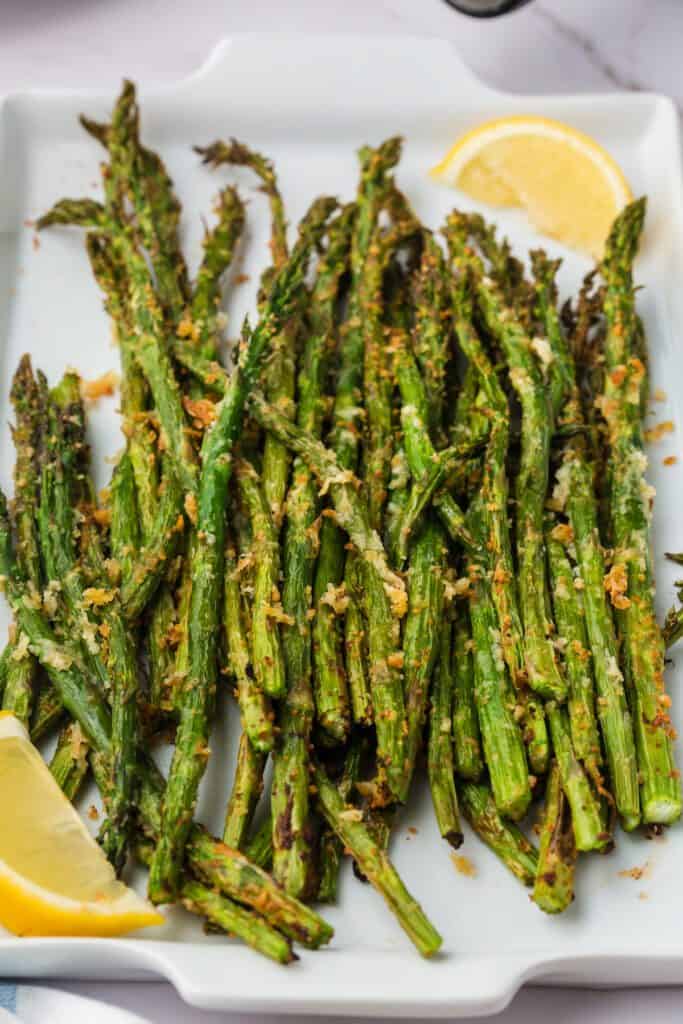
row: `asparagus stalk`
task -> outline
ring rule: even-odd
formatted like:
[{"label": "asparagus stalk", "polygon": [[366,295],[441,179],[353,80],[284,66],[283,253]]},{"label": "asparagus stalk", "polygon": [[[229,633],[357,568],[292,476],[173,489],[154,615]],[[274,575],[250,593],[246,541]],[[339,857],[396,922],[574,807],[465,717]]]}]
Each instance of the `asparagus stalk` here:
[{"label": "asparagus stalk", "polygon": [[185,879],[181,885],[180,900],[184,907],[194,913],[198,913],[205,917],[212,925],[229,934],[236,935],[252,948],[280,964],[290,963],[298,959],[291,949],[291,942],[257,915],[234,902],[226,899],[211,889],[191,879]]},{"label": "asparagus stalk", "polygon": [[64,717],[63,705],[58,693],[48,681],[38,692],[30,725],[30,732],[31,740],[35,745],[46,736]]},{"label": "asparagus stalk", "polygon": [[548,484],[551,416],[541,373],[525,331],[501,301],[495,290],[484,283],[483,275],[477,278],[477,295],[487,325],[501,345],[507,361],[512,385],[517,393],[522,409],[522,446],[520,467],[516,482],[517,515],[516,522],[519,563],[520,601],[524,626],[525,650],[529,685],[543,696],[564,700],[567,694],[567,685],[558,668],[551,637],[552,629],[546,610],[549,604],[543,549],[543,517]]},{"label": "asparagus stalk", "polygon": [[[336,309],[340,292],[340,283],[349,263],[351,234],[356,214],[355,204],[346,207],[330,227],[327,248],[320,261],[309,309],[310,330],[304,349],[299,379],[299,402],[297,420],[300,427],[319,439],[323,433],[324,395],[336,334]],[[312,582],[314,615],[312,630],[312,647],[315,670],[313,674],[314,696],[317,719],[324,730],[337,741],[343,741],[349,729],[349,699],[341,654],[339,630],[334,603],[338,585],[335,581],[339,556],[336,544],[318,544],[321,557],[316,564]],[[313,508],[317,509],[317,498],[311,473],[307,466],[299,460],[295,464],[295,475],[303,486]]]},{"label": "asparagus stalk", "polygon": [[[344,638],[345,662],[353,721],[358,725],[367,726],[373,722],[373,706],[369,680],[368,661],[368,632],[362,611],[361,602],[362,574],[359,558],[353,551],[347,556],[345,583],[345,599],[347,603],[344,619]],[[322,542],[319,563],[323,557],[323,547]]]},{"label": "asparagus stalk", "polygon": [[473,647],[475,686],[474,693],[485,758],[488,767],[496,805],[501,814],[517,821],[524,816],[531,800],[531,789],[524,745],[514,714],[515,699],[507,679],[498,630],[498,620],[488,589],[480,578],[475,580],[473,593],[469,600]]},{"label": "asparagus stalk", "polygon": [[375,528],[380,528],[387,497],[392,458],[394,434],[392,399],[393,388],[386,350],[383,316],[383,289],[387,268],[400,243],[415,232],[416,222],[404,199],[394,191],[389,197],[395,219],[388,230],[376,223],[357,287],[358,305],[363,331],[363,389],[366,418],[365,441],[363,449],[363,465],[370,523]]},{"label": "asparagus stalk", "polygon": [[224,589],[224,613],[223,620],[229,665],[232,675],[235,680],[243,733],[249,740],[255,751],[268,752],[274,747],[273,715],[266,696],[253,671],[249,640],[249,626],[240,587],[239,569],[235,551],[229,543],[226,554]]},{"label": "asparagus stalk", "polygon": [[591,471],[583,459],[572,457],[571,452],[557,474],[557,485],[553,495],[557,502],[565,501],[576,548],[585,613],[586,629],[590,644],[597,695],[597,713],[604,742],[612,792],[624,827],[631,830],[640,823],[640,806],[636,754],[632,720],[626,700],[623,677],[617,659],[617,643],[613,619],[604,588],[605,570],[603,551],[600,543]]},{"label": "asparagus stalk", "polygon": [[510,424],[507,398],[473,324],[473,303],[471,291],[471,274],[465,229],[462,222],[454,214],[449,220],[447,235],[450,251],[461,276],[453,291],[453,312],[455,329],[461,346],[476,371],[490,424],[482,482],[482,512],[489,542],[491,568],[490,583],[492,599],[496,608],[504,659],[518,700],[531,769],[540,775],[546,771],[549,753],[549,743],[542,705],[529,690],[522,623],[508,517],[509,491],[506,466],[508,455]]},{"label": "asparagus stalk", "polygon": [[554,615],[558,631],[558,639],[562,642],[565,670],[569,685],[568,709],[573,749],[596,786],[602,786],[600,772],[602,757],[595,707],[595,690],[582,595],[582,591],[576,589],[573,571],[562,540],[572,536],[570,527],[551,523],[546,531],[546,546],[551,577]]},{"label": "asparagus stalk", "polygon": [[[205,163],[215,167],[226,164],[249,167],[259,178],[270,205],[271,217],[271,250],[272,266],[262,276],[262,292],[266,294],[271,276],[282,268],[288,259],[287,226],[283,202],[272,162],[233,138],[229,143],[216,142],[204,148],[195,148]],[[300,326],[299,316],[292,315],[272,338],[270,357],[265,367],[264,386],[268,399],[292,419],[295,413],[294,403],[296,380],[296,349]],[[284,511],[284,502],[290,471],[290,452],[275,438],[269,435],[264,444],[262,472],[266,497],[275,526],[279,529]]]},{"label": "asparagus stalk", "polygon": [[313,575],[317,544],[315,533],[316,493],[308,468],[297,458],[294,462],[293,479],[287,495],[283,556],[284,581],[283,592],[283,607],[286,618],[282,634],[288,693],[280,710],[280,741],[275,752],[272,796],[273,830],[273,875],[290,894],[301,898],[306,891],[312,854],[309,802],[309,743],[314,714],[312,678],[310,616]]},{"label": "asparagus stalk", "polygon": [[440,624],[438,662],[433,677],[429,723],[428,760],[428,773],[433,806],[440,833],[456,850],[461,844],[463,838],[461,829],[457,796],[454,778],[453,725],[453,708],[454,684],[451,654],[452,624],[447,616]]},{"label": "asparagus stalk", "polygon": [[217,359],[219,330],[217,318],[221,296],[221,278],[232,262],[237,243],[244,229],[245,219],[244,206],[235,188],[229,187],[219,193],[216,209],[218,220],[214,227],[206,232],[203,242],[203,253],[190,305],[190,322],[182,321],[182,333],[189,334],[190,342],[207,359]]},{"label": "asparagus stalk", "polygon": [[625,675],[635,731],[643,819],[646,824],[670,824],[681,816],[682,805],[681,786],[673,755],[669,710],[670,700],[664,687],[664,646],[654,610],[654,574],[650,546],[650,497],[643,477],[647,461],[644,454],[640,395],[645,368],[640,357],[639,324],[636,315],[632,271],[645,213],[645,199],[630,204],[617,218],[606,244],[601,270],[606,284],[604,308],[607,330],[605,341],[606,376],[600,409],[607,423],[609,439],[609,478],[611,539],[614,549],[610,579],[626,583],[613,598]]},{"label": "asparagus stalk", "polygon": [[82,733],[78,724],[71,722],[60,731],[56,747],[49,764],[50,771],[64,793],[71,802],[76,798],[88,772],[88,761],[87,757],[89,746]]},{"label": "asparagus stalk", "polygon": [[[35,512],[38,501],[39,472],[37,455],[41,442],[41,433],[45,430],[46,408],[46,396],[39,380],[34,377],[30,357],[26,354],[21,360],[12,382],[10,396],[15,413],[15,425],[12,432],[16,453],[14,476],[15,487],[14,518],[17,540],[17,556],[22,570],[36,595],[40,594],[42,578],[38,533]],[[11,711],[26,725],[29,721],[33,704],[37,665],[33,656],[14,643],[8,656],[2,702],[3,709]]]},{"label": "asparagus stalk", "polygon": [[[375,149],[365,146],[359,152],[361,171],[356,200],[356,212],[351,240],[351,279],[346,319],[340,330],[339,361],[330,445],[342,470],[356,470],[358,463],[361,432],[364,349],[360,299],[360,287],[370,244],[380,212],[385,203],[391,184],[391,170],[400,157],[400,139],[391,138]],[[353,551],[346,559],[340,530],[331,518],[324,518],[321,529],[319,554],[315,585],[315,595],[340,595],[348,602],[344,629],[345,663],[354,721],[366,724],[371,718],[370,685],[365,659],[366,635],[358,594],[362,569]],[[340,638],[337,631],[329,630],[328,635],[329,644],[328,665],[342,665]],[[381,655],[387,633],[377,617],[372,616],[373,650]],[[328,613],[324,610],[319,623],[314,623],[314,642],[319,639]],[[387,673],[381,665],[377,685]],[[386,744],[381,724],[383,750]]]},{"label": "asparagus stalk", "polygon": [[446,541],[444,533],[438,524],[427,520],[415,541],[411,555],[408,577],[408,607],[403,638],[403,647],[407,729],[402,796],[404,803],[408,795],[422,738],[428,706],[430,682],[438,656],[441,621],[443,615],[445,589],[443,576],[445,568]]},{"label": "asparagus stalk", "polygon": [[179,698],[179,722],[174,755],[166,788],[161,835],[152,860],[149,888],[150,896],[156,903],[167,900],[175,893],[199,785],[206,766],[209,726],[215,691],[215,685],[220,596],[222,592],[224,565],[225,504],[232,467],[232,449],[241,432],[245,405],[273,336],[286,318],[306,267],[310,251],[324,230],[326,221],[336,204],[333,200],[321,199],[315,202],[300,229],[300,236],[291,258],[276,278],[266,307],[256,328],[244,341],[230,387],[222,401],[212,428],[205,433],[201,453],[202,470],[197,501],[197,537],[205,541],[193,551],[188,640],[189,674]]},{"label": "asparagus stalk", "polygon": [[452,725],[455,768],[460,778],[477,782],[484,771],[481,746],[481,738],[475,700],[475,683],[471,633],[468,616],[459,608],[456,613],[453,634],[452,665],[453,689],[452,714]]},{"label": "asparagus stalk", "polygon": [[423,375],[430,415],[428,425],[430,434],[439,443],[443,429],[446,375],[449,356],[450,308],[450,297],[444,255],[431,231],[423,230],[422,235],[423,246],[419,268],[413,280],[413,295],[415,311],[415,323],[413,331],[413,347]]},{"label": "asparagus stalk", "polygon": [[282,697],[286,691],[285,665],[280,632],[280,623],[284,618],[280,597],[280,554],[276,531],[261,483],[252,467],[246,461],[238,465],[238,483],[242,499],[248,510],[251,522],[253,541],[258,555],[254,579],[254,594],[251,635],[253,672],[257,683],[263,693],[276,698]]},{"label": "asparagus stalk", "polygon": [[272,818],[269,814],[249,841],[245,844],[244,853],[248,860],[255,865],[267,871],[271,870],[273,853],[272,830]]},{"label": "asparagus stalk", "polygon": [[[285,617],[282,637],[287,679],[287,695],[280,714],[280,743],[275,752],[272,797],[273,827],[273,875],[292,895],[303,896],[309,882],[312,857],[308,784],[310,736],[315,712],[312,670],[311,600],[318,543],[316,528],[318,497],[312,470],[298,455],[294,460],[291,484],[287,493],[283,554],[284,572],[283,605]],[[339,281],[347,262],[351,211],[347,210],[330,226],[328,247],[320,262],[310,306],[310,331],[305,347],[299,381],[298,427],[313,437],[320,437],[322,431],[323,391],[327,370]],[[325,694],[331,696],[328,718],[344,736],[344,691],[330,694],[330,684],[336,680],[326,674],[323,684]]]},{"label": "asparagus stalk", "polygon": [[81,116],[81,125],[109,150],[110,166],[104,170],[105,190],[119,212],[124,195],[130,198],[143,243],[149,253],[162,305],[172,321],[177,323],[181,318],[189,293],[187,270],[178,239],[178,230],[181,208],[173,189],[173,184],[159,155],[141,145],[139,137],[139,111],[134,84],[125,80],[115,106],[110,127],[101,125]]},{"label": "asparagus stalk", "polygon": [[255,749],[246,733],[241,734],[233,785],[226,812],[223,834],[223,842],[231,848],[238,850],[243,847],[250,827],[255,809],[263,788],[263,773],[265,765],[266,755]]},{"label": "asparagus stalk", "polygon": [[442,939],[425,915],[420,906],[408,893],[386,854],[377,844],[362,821],[356,819],[352,808],[347,805],[338,790],[329,779],[321,767],[317,766],[314,772],[314,780],[318,805],[322,814],[358,863],[364,875],[382,895],[404,929],[422,955],[428,957],[439,951]]},{"label": "asparagus stalk", "polygon": [[[414,357],[406,346],[398,344],[394,350],[394,369],[402,400],[401,418],[406,452],[412,476],[416,480],[422,478],[433,466],[436,453],[427,430],[429,415],[428,401],[424,385]],[[451,539],[464,545],[471,552],[477,547],[466,526],[464,514],[451,494],[446,489],[435,496],[434,505]]]},{"label": "asparagus stalk", "polygon": [[574,899],[574,876],[576,853],[569,803],[562,786],[561,773],[556,761],[552,763],[547,785],[537,869],[532,898],[545,913],[556,914],[565,911]]},{"label": "asparagus stalk", "polygon": [[[201,883],[189,875],[184,875],[181,884],[179,898],[183,907],[191,913],[205,917],[213,928],[238,938],[256,951],[280,964],[287,964],[298,959],[291,949],[291,942],[256,913],[227,898],[209,886]],[[140,842],[136,850],[139,860],[148,865],[151,861],[153,848],[151,844]]]},{"label": "asparagus stalk", "polygon": [[499,812],[490,789],[483,783],[464,782],[459,788],[460,805],[468,822],[479,837],[499,858],[506,867],[526,886],[532,886],[535,880],[538,862],[538,852],[517,827],[504,821]]},{"label": "asparagus stalk", "polygon": [[570,807],[573,826],[573,833],[577,851],[604,850],[609,842],[610,838],[603,819],[602,809],[573,747],[567,713],[553,702],[549,702],[547,710],[556,761],[559,769],[562,787]]},{"label": "asparagus stalk", "polygon": [[[333,903],[337,901],[338,880],[344,851],[344,847],[339,837],[328,824],[323,830],[320,842],[319,869],[320,877],[317,894],[317,901],[325,903]],[[363,756],[366,746],[366,738],[359,730],[355,730],[351,736],[345,758],[342,773],[337,783],[338,792],[346,803],[352,802],[353,790],[361,772]]]}]

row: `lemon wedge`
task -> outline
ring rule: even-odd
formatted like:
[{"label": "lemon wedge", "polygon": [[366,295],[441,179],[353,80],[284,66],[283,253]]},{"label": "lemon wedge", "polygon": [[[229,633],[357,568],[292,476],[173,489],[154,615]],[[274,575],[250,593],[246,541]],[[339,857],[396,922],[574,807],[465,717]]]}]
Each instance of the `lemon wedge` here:
[{"label": "lemon wedge", "polygon": [[20,721],[9,711],[0,714],[0,804],[5,824],[0,831],[0,923],[16,935],[33,936],[63,935],[76,936],[113,936],[144,927],[163,923],[164,918],[126,885],[117,880],[113,869],[75,810],[60,789]]},{"label": "lemon wedge", "polygon": [[613,219],[632,198],[631,190],[622,172],[611,156],[592,138],[561,122],[537,116],[515,116],[489,121],[463,135],[431,173],[436,180],[459,189],[478,201],[501,207],[523,207],[538,230],[599,260]]}]

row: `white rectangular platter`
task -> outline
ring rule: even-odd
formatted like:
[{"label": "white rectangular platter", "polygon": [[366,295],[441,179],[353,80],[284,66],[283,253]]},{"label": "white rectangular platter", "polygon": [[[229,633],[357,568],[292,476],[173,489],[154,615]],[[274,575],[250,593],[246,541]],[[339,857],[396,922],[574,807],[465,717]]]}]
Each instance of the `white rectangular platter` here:
[{"label": "white rectangular platter", "polygon": [[[203,214],[210,215],[212,195],[230,180],[249,198],[247,239],[235,273],[249,273],[251,282],[227,289],[228,337],[235,338],[243,313],[253,308],[256,278],[266,259],[267,218],[264,201],[247,174],[227,169],[213,173],[201,167],[190,147],[233,135],[274,157],[292,224],[319,192],[352,197],[357,177],[356,148],[399,132],[406,140],[397,179],[426,223],[436,228],[461,197],[430,182],[427,172],[460,133],[488,117],[527,112],[560,118],[596,137],[618,159],[636,193],[649,195],[647,230],[639,263],[640,304],[651,346],[653,386],[665,389],[668,399],[653,406],[653,420],[673,419],[678,429],[651,452],[651,478],[658,491],[654,524],[661,614],[672,600],[674,573],[662,553],[683,548],[683,463],[664,468],[662,457],[681,453],[680,431],[683,427],[683,227],[678,127],[673,105],[662,97],[640,94],[569,97],[519,97],[491,91],[472,78],[449,45],[421,40],[248,35],[222,42],[198,74],[170,89],[141,92],[143,138],[166,159],[184,207],[183,238],[193,267],[198,260]],[[420,960],[375,892],[344,873],[339,907],[324,910],[337,931],[330,947],[281,969],[228,940],[204,936],[195,919],[174,910],[162,931],[122,940],[22,940],[0,935],[0,976],[92,978],[166,977],[188,1002],[201,1007],[268,1012],[430,1017],[495,1013],[528,981],[605,986],[683,982],[683,827],[675,827],[659,840],[621,836],[612,856],[585,858],[579,867],[576,902],[559,920],[544,917],[494,857],[468,833],[464,850],[477,869],[475,879],[458,873],[437,834],[425,790],[403,813],[392,849],[399,871],[444,935],[444,953],[430,963]],[[78,232],[52,231],[35,243],[31,222],[60,195],[99,195],[98,151],[76,122],[80,111],[105,120],[115,97],[84,93],[26,93],[0,99],[0,483],[11,490],[11,452],[7,395],[10,375],[25,350],[53,381],[70,364],[90,378],[117,366],[117,356]],[[226,715],[212,739],[213,754],[198,813],[201,820],[219,830],[232,768],[238,729],[236,709],[225,699]],[[103,399],[91,414],[91,441],[103,484],[111,469],[103,460],[121,447],[114,399]],[[496,217],[521,252],[540,243],[519,213]],[[562,288],[574,291],[589,264],[551,244],[551,254],[564,256]],[[677,726],[683,725],[680,654],[674,653],[669,678]],[[619,873],[648,863],[639,881]]]}]

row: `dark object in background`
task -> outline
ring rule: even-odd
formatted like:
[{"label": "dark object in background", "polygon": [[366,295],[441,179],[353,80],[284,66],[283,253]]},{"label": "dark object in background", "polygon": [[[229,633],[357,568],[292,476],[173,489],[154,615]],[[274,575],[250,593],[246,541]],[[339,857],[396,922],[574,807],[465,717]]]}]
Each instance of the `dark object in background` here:
[{"label": "dark object in background", "polygon": [[482,18],[493,17],[507,13],[520,8],[531,0],[446,0],[447,3],[459,11],[468,15]]}]

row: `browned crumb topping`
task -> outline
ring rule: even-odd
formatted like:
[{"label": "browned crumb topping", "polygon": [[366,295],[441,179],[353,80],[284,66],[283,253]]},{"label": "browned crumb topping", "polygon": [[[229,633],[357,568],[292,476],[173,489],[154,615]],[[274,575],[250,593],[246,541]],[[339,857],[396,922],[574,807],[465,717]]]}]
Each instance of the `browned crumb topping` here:
[{"label": "browned crumb topping", "polygon": [[198,511],[197,500],[194,494],[188,492],[185,497],[184,504],[184,508],[187,515],[191,522],[195,525],[197,524]]},{"label": "browned crumb topping", "polygon": [[644,437],[647,442],[655,442],[659,441],[664,437],[674,431],[674,423],[670,420],[663,421],[644,431]]},{"label": "browned crumb topping", "polygon": [[635,866],[629,869],[625,869],[618,872],[618,876],[622,878],[630,878],[634,880],[640,880],[651,876],[651,865],[649,861],[647,861],[641,866]]},{"label": "browned crumb topping", "polygon": [[113,395],[118,384],[119,377],[115,371],[111,370],[103,374],[99,377],[90,381],[81,380],[81,393],[84,399],[95,401],[102,397]]},{"label": "browned crumb topping", "polygon": [[477,874],[477,869],[473,862],[466,856],[452,852],[450,855],[452,861],[458,873],[470,878],[475,878]]},{"label": "browned crumb topping", "polygon": [[97,607],[103,606],[113,601],[115,595],[113,591],[104,588],[90,587],[83,590],[83,599],[85,604]]}]

